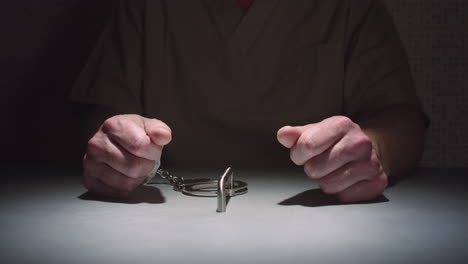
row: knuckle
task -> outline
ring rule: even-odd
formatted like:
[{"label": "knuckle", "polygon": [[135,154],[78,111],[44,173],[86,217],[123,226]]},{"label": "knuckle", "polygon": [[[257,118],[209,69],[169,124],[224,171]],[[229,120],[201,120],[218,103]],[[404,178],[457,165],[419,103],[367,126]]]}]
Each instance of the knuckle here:
[{"label": "knuckle", "polygon": [[368,166],[372,172],[377,173],[381,173],[383,170],[382,166],[379,160],[376,156],[377,155],[372,155],[370,159],[368,161]]},{"label": "knuckle", "polygon": [[356,154],[356,149],[354,145],[354,143],[350,143],[352,144],[347,144],[342,147],[341,149],[341,153],[340,158],[344,158],[346,159],[350,157],[354,157]]},{"label": "knuckle", "polygon": [[142,177],[145,175],[142,168],[144,168],[144,164],[143,159],[137,158],[131,158],[128,162],[127,168],[125,174],[129,177],[135,179]]},{"label": "knuckle", "polygon": [[322,180],[318,180],[318,182],[323,192],[327,194],[335,194],[336,192],[335,184],[327,179],[320,179]]},{"label": "knuckle", "polygon": [[359,157],[365,156],[368,157],[370,154],[372,150],[372,144],[370,140],[367,136],[363,135],[353,138],[353,139],[350,143],[345,145],[342,150],[344,155],[354,157],[360,156]]},{"label": "knuckle", "polygon": [[339,156],[346,156],[346,157],[350,156],[354,154],[354,150],[352,144],[348,144],[343,146],[342,145],[341,151],[341,155]]},{"label": "knuckle", "polygon": [[132,152],[137,152],[139,151],[147,145],[148,145],[148,141],[149,139],[145,136],[135,136],[133,140],[128,144],[129,150]]},{"label": "knuckle", "polygon": [[102,142],[103,141],[96,137],[91,139],[88,143],[86,157],[87,155],[87,162],[93,162],[91,161],[102,162],[113,161],[115,158],[113,154],[111,153],[106,144]]},{"label": "knuckle", "polygon": [[314,165],[310,161],[305,164],[304,165],[304,170],[306,174],[307,175],[311,178],[315,180],[319,177],[317,177],[317,172]]},{"label": "knuckle", "polygon": [[310,139],[304,142],[304,147],[306,151],[313,151],[317,146],[315,142],[313,141],[315,140]]},{"label": "knuckle", "polygon": [[347,130],[355,126],[355,123],[349,118],[345,116],[339,116],[335,118],[336,125],[339,127],[344,130]]},{"label": "knuckle", "polygon": [[102,128],[103,132],[106,133],[111,134],[126,128],[127,127],[133,122],[128,116],[122,115],[118,115],[111,117],[104,121]]},{"label": "knuckle", "polygon": [[113,116],[104,121],[102,126],[102,130],[106,133],[111,133],[116,130],[117,130],[122,118],[119,116]]},{"label": "knuckle", "polygon": [[369,153],[372,149],[372,143],[370,139],[366,136],[364,135],[360,135],[355,138],[353,144],[352,143],[354,150],[363,153]]},{"label": "knuckle", "polygon": [[310,151],[314,151],[317,147],[318,146],[316,141],[313,137],[309,135],[306,135],[299,139],[299,140],[298,144],[303,146],[301,147],[303,147],[305,151],[310,152]]},{"label": "knuckle", "polygon": [[95,156],[103,152],[104,151],[104,147],[98,137],[93,137],[88,141],[87,146],[88,153],[93,155],[94,156]]}]

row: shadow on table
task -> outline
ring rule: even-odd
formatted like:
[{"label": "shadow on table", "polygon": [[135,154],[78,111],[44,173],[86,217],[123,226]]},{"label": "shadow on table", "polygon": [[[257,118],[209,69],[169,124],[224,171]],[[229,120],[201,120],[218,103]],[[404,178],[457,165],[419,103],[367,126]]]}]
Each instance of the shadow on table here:
[{"label": "shadow on table", "polygon": [[84,193],[77,198],[82,200],[93,201],[105,202],[110,203],[135,204],[145,203],[152,204],[160,204],[166,202],[164,197],[158,188],[154,187],[145,186],[141,186],[133,192],[126,198],[113,198],[101,196],[93,193],[89,192]]},{"label": "shadow on table", "polygon": [[[331,195],[326,194],[320,189],[311,189],[298,194],[281,202],[277,204],[285,206],[298,205],[308,207],[336,206],[337,205],[349,205],[346,203],[341,202]],[[388,202],[389,200],[385,196],[381,195],[380,196],[372,200],[364,202],[354,203],[355,204],[370,204]]]}]

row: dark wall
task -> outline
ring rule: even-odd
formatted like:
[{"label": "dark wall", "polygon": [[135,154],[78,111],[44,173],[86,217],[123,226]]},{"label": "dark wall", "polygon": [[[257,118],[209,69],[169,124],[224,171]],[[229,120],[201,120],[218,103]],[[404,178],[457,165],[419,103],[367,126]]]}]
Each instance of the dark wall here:
[{"label": "dark wall", "polygon": [[[80,165],[82,152],[78,132],[83,123],[83,111],[77,106],[67,102],[66,97],[69,89],[83,65],[116,1],[104,0],[19,0],[15,1],[3,1],[0,11],[0,73],[0,115],[1,119],[0,142],[2,161],[6,166],[16,166],[20,164],[59,167]],[[408,50],[417,86],[427,111],[432,118],[424,164],[435,166],[468,166],[467,114],[468,64],[467,42],[468,36],[468,0],[387,0]]]},{"label": "dark wall", "polygon": [[427,112],[431,116],[432,122],[426,142],[426,149],[423,160],[424,165],[443,167],[468,167],[468,38],[468,0],[386,0],[388,5],[395,18],[396,23],[400,31],[402,39],[407,48],[416,85]]},{"label": "dark wall", "polygon": [[68,103],[66,99],[67,93],[91,50],[111,10],[113,1],[105,0],[96,1],[92,0],[21,0],[3,2],[0,14],[2,22],[0,27],[2,36],[0,64],[1,73],[0,84],[2,128],[0,132],[2,155],[2,163],[13,165],[24,163],[28,165],[39,164],[50,166],[67,166],[80,164],[81,154],[77,131],[82,124],[82,111],[75,105]]}]

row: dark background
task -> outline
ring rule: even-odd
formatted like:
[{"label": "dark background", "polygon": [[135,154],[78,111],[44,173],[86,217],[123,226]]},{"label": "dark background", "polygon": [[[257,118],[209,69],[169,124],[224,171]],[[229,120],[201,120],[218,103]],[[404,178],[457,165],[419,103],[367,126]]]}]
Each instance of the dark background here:
[{"label": "dark background", "polygon": [[[83,107],[67,102],[67,94],[93,47],[116,1],[104,0],[19,0],[15,1],[3,1],[0,10],[0,97],[0,136],[1,162],[3,167],[31,166],[52,167],[79,167],[83,150],[79,137],[85,115]],[[440,167],[468,167],[468,125],[467,121],[468,57],[467,45],[468,35],[468,0],[386,0],[389,8],[394,17],[408,51],[416,84],[426,110],[432,120],[422,165]]]},{"label": "dark background", "polygon": [[84,117],[84,107],[70,103],[67,99],[68,91],[82,68],[112,10],[115,1],[103,0],[47,0],[43,1],[30,0],[2,1],[1,16],[2,37],[0,62],[1,112],[2,122],[1,137],[2,161],[7,166],[18,166],[16,165],[57,167],[80,166],[83,148],[79,137]]}]

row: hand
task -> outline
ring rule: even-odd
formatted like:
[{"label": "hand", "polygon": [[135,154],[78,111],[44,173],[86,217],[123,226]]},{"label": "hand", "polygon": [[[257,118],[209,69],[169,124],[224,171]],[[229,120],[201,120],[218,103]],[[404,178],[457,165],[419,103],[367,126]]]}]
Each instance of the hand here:
[{"label": "hand", "polygon": [[160,158],[163,146],[168,144],[171,140],[171,130],[166,124],[159,120],[146,118],[136,115],[119,115],[110,118],[105,121],[94,136],[89,140],[86,153],[83,160],[84,173],[83,180],[84,185],[92,192],[102,195],[114,197],[125,197],[131,192],[143,183],[147,174],[153,169],[156,160]]},{"label": "hand", "polygon": [[334,116],[319,123],[296,127],[287,126],[280,129],[277,136],[280,143],[290,149],[291,160],[298,166],[303,166],[307,175],[318,182],[324,193],[333,194],[340,200],[349,203],[373,199],[383,192],[387,185],[387,176],[382,166],[370,139],[357,124],[353,123],[350,119],[342,116]]}]

